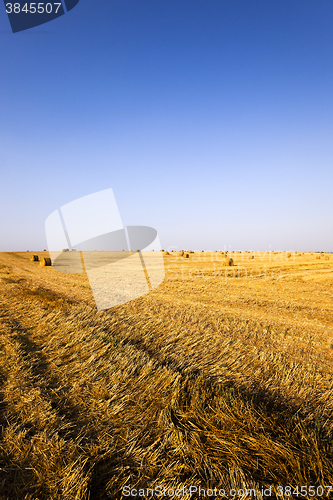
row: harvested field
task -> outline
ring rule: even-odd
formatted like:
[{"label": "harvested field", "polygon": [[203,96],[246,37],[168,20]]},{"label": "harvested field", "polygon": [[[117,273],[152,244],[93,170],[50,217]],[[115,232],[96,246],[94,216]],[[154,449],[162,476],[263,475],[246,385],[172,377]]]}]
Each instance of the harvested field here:
[{"label": "harvested field", "polygon": [[[0,253],[0,382],[0,500],[69,500],[130,498],[121,493],[125,484],[134,488],[222,488],[229,494],[230,489],[253,489],[260,500],[263,488],[272,487],[272,498],[298,498],[294,495],[278,495],[278,486],[333,485],[333,365],[333,262],[307,253],[297,256],[281,252],[258,254],[251,260],[246,253],[233,253],[233,267],[224,266],[224,253],[190,252],[186,260],[175,252],[164,256],[167,277],[159,287],[141,298],[113,309],[97,312],[86,274],[59,273],[49,266],[42,267],[30,260],[31,253]],[[197,493],[188,493],[182,498],[198,498]]]}]

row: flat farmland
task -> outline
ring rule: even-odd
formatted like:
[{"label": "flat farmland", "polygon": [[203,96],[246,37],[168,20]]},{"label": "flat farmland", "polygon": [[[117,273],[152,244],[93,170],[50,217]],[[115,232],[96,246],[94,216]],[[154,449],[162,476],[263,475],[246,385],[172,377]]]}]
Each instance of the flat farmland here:
[{"label": "flat farmland", "polygon": [[[183,491],[182,498],[199,498],[195,488],[224,490],[227,498],[232,488],[237,492],[232,498],[252,498],[266,499],[262,489],[271,488],[271,498],[298,498],[295,487],[320,487],[307,498],[333,497],[326,486],[333,486],[333,287],[333,254],[229,253],[235,264],[231,267],[220,252],[190,253],[187,259],[173,252],[163,256],[166,276],[162,284],[140,298],[111,309],[97,311],[87,274],[62,273],[29,260],[32,253],[0,253],[0,500],[89,499],[138,498],[128,490],[163,488]],[[36,255],[47,257],[49,253],[35,251]]]}]

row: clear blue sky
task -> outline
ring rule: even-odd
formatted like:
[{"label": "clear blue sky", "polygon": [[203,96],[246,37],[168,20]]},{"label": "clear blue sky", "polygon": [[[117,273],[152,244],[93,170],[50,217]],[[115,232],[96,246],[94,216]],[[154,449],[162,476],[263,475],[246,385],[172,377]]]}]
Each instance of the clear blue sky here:
[{"label": "clear blue sky", "polygon": [[158,230],[163,247],[210,249],[333,251],[333,3],[327,0],[135,0],[82,0],[71,12],[52,22],[25,32],[12,35],[4,6],[0,6],[0,41],[1,45],[0,114],[0,251],[46,248],[44,222],[49,214],[62,205],[85,195],[112,187],[125,225],[150,225]]}]

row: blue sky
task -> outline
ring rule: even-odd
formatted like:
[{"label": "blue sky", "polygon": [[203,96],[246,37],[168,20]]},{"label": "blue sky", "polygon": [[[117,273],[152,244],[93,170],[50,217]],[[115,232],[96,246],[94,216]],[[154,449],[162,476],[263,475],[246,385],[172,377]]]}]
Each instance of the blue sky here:
[{"label": "blue sky", "polygon": [[112,187],[125,225],[147,225],[158,229],[163,248],[268,250],[333,251],[332,223],[333,149],[333,3],[327,0],[176,0],[80,0],[78,6],[61,18],[25,32],[11,34],[4,6],[0,10],[1,75],[0,82],[0,229],[0,251],[46,248],[44,223],[49,214],[64,204],[91,193]]}]

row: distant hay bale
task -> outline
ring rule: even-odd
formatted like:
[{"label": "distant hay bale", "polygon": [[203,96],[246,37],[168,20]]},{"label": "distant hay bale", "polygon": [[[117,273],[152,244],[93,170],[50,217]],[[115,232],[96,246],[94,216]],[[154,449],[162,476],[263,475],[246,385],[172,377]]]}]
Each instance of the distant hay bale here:
[{"label": "distant hay bale", "polygon": [[316,259],[319,260],[320,260],[320,256],[316,256]]},{"label": "distant hay bale", "polygon": [[329,256],[325,256],[325,260],[329,260]]},{"label": "distant hay bale", "polygon": [[164,254],[166,256],[171,254],[167,251],[165,251]]},{"label": "distant hay bale", "polygon": [[184,253],[184,250],[182,250],[179,252],[179,256],[182,257],[183,257]]},{"label": "distant hay bale", "polygon": [[63,251],[61,252],[69,252],[69,248],[65,248],[61,250]]},{"label": "distant hay bale", "polygon": [[291,257],[291,253],[288,253],[287,256],[287,258],[290,258]]},{"label": "distant hay bale", "polygon": [[44,267],[47,266],[51,266],[52,264],[51,259],[49,258],[42,258],[40,261],[40,266]]},{"label": "distant hay bale", "polygon": [[252,256],[249,256],[249,260],[253,260],[255,258],[254,255],[250,255]]},{"label": "distant hay bale", "polygon": [[189,258],[189,253],[184,253],[183,257],[185,258]]},{"label": "distant hay bale", "polygon": [[39,256],[37,255],[31,255],[30,260],[31,261],[33,261],[38,262],[39,260]]},{"label": "distant hay bale", "polygon": [[225,258],[223,262],[223,265],[226,266],[233,266],[234,264],[234,260],[231,258]]}]

